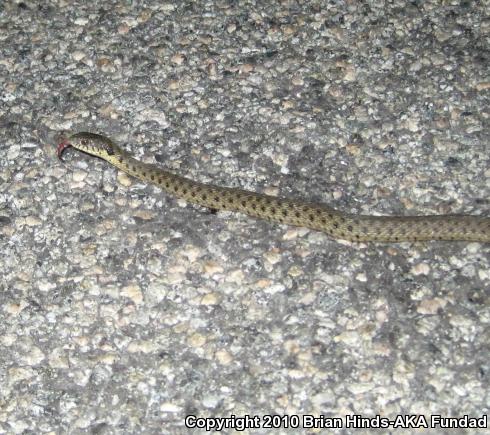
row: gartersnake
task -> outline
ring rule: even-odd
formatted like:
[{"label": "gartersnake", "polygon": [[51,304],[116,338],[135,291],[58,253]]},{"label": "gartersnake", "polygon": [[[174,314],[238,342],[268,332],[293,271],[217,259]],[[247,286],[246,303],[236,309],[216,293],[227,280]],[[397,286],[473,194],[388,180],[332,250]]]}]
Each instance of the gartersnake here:
[{"label": "gartersnake", "polygon": [[72,146],[84,152],[101,158],[128,174],[141,180],[158,186],[172,195],[211,209],[238,211],[254,217],[285,224],[306,227],[324,232],[334,238],[357,242],[362,241],[393,242],[433,240],[454,240],[490,242],[490,218],[482,216],[457,215],[407,216],[369,216],[343,213],[328,206],[291,199],[275,197],[239,189],[222,187],[200,183],[162,169],[154,165],[141,162],[137,160],[106,137],[94,133],[81,132],[61,141],[56,149],[60,159],[65,147]]}]

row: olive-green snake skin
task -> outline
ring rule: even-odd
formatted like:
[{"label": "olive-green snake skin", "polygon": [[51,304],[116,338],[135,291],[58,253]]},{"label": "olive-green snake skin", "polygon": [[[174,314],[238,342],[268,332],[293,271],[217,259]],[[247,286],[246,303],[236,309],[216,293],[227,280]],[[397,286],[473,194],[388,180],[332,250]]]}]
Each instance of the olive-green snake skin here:
[{"label": "olive-green snake skin", "polygon": [[457,215],[411,216],[368,216],[343,213],[325,205],[308,203],[297,200],[280,198],[238,189],[222,187],[200,183],[164,170],[156,166],[138,161],[107,138],[93,133],[82,132],[73,135],[59,143],[57,151],[60,158],[64,149],[70,146],[92,155],[102,158],[126,173],[146,182],[156,185],[172,195],[211,209],[238,211],[254,217],[285,224],[305,227],[325,232],[331,237],[356,242],[362,241],[393,242],[435,240],[453,240],[490,242],[490,218],[481,216]]}]

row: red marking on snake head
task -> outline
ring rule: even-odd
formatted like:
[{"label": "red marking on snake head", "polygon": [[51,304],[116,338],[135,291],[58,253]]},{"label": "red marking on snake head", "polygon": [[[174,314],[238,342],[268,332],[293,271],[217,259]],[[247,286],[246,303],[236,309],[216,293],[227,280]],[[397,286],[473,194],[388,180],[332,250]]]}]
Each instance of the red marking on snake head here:
[{"label": "red marking on snake head", "polygon": [[62,154],[65,149],[71,145],[68,140],[68,139],[64,138],[66,139],[61,140],[58,145],[57,148],[57,155],[60,161],[61,159],[62,161]]}]

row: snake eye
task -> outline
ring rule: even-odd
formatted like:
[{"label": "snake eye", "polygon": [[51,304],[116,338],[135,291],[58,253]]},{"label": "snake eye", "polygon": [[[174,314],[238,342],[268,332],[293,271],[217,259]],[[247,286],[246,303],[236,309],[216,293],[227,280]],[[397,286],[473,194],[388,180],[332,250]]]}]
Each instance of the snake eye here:
[{"label": "snake eye", "polygon": [[81,139],[81,144],[86,146],[87,144],[88,146],[88,140],[86,139]]}]

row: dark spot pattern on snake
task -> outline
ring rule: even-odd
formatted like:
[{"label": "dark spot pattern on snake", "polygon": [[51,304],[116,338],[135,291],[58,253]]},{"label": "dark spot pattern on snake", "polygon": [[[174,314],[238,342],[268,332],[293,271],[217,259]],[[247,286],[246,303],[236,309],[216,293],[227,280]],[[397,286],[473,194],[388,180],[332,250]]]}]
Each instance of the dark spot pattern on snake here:
[{"label": "dark spot pattern on snake", "polygon": [[211,185],[206,185],[172,173],[156,166],[140,163],[104,136],[82,132],[73,135],[58,145],[58,156],[69,145],[88,153],[99,157],[137,178],[160,186],[167,191],[192,203],[214,209],[237,210],[236,203],[240,204],[239,211],[271,221],[306,227],[324,232],[332,237],[350,240],[355,242],[366,241],[393,242],[431,240],[458,240],[490,243],[490,218],[486,216],[456,215],[414,216],[368,216],[343,213],[330,207],[293,200],[274,197],[238,189],[232,189]]}]

